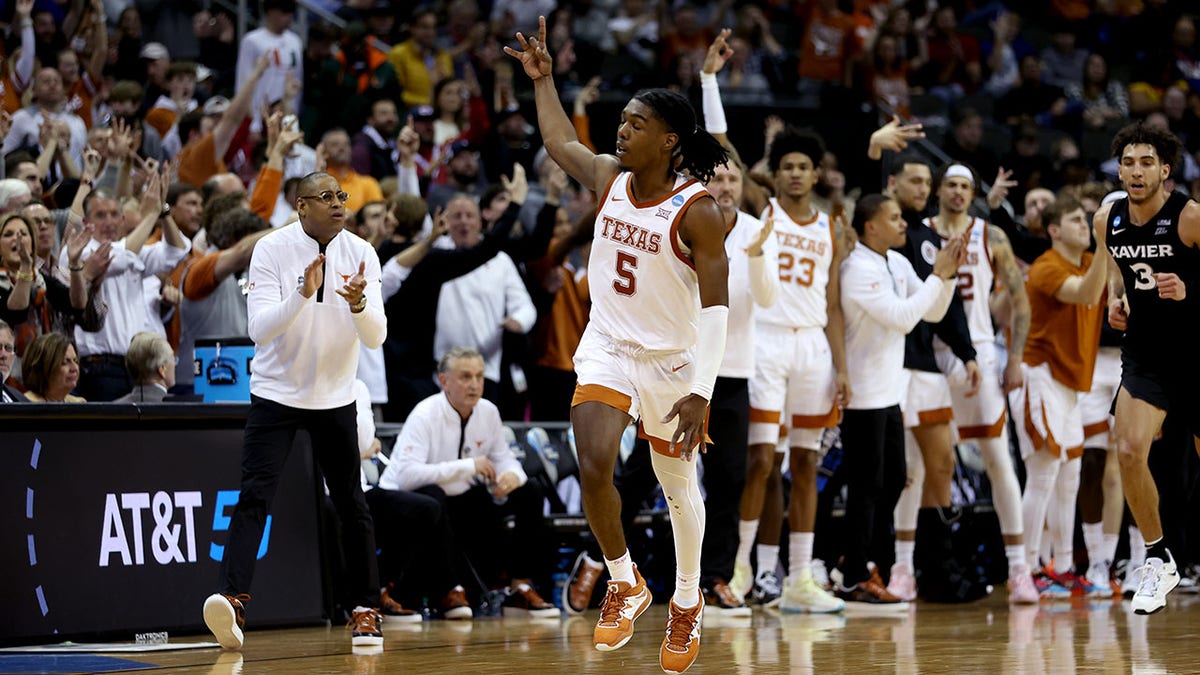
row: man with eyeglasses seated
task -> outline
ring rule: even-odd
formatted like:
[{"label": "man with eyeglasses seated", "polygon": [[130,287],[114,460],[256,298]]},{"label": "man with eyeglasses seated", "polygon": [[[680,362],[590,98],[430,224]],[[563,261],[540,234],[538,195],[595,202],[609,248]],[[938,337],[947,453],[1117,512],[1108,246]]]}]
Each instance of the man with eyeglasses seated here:
[{"label": "man with eyeglasses seated", "polygon": [[268,511],[297,430],[306,428],[340,522],[348,588],[342,605],[351,609],[352,646],[383,646],[380,589],[373,522],[361,488],[354,385],[360,343],[369,348],[379,348],[388,332],[381,294],[380,260],[369,244],[345,229],[348,196],[331,174],[317,172],[305,176],[298,184],[296,206],[300,222],[276,229],[258,241],[251,258],[247,289],[248,334],[255,343],[254,368],[250,380],[251,402],[245,429],[240,497],[232,518],[219,579],[219,590],[204,602],[204,620],[223,648],[240,649],[243,643],[243,612]]},{"label": "man with eyeglasses seated", "polygon": [[7,383],[15,357],[15,336],[11,327],[5,322],[0,319],[0,403],[27,402],[27,398],[15,387]]}]

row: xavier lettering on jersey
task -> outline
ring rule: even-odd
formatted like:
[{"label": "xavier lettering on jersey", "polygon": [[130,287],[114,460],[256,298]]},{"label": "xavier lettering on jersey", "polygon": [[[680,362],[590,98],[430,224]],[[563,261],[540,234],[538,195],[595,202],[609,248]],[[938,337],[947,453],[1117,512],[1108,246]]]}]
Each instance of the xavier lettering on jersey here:
[{"label": "xavier lettering on jersey", "polygon": [[776,231],[777,240],[781,248],[790,249],[815,253],[818,256],[824,256],[827,248],[828,242],[824,241],[820,241],[794,234]]},{"label": "xavier lettering on jersey", "polygon": [[1153,258],[1170,257],[1174,255],[1172,245],[1168,244],[1140,244],[1136,245],[1116,245],[1108,246],[1113,257],[1118,259],[1133,258]]},{"label": "xavier lettering on jersey", "polygon": [[647,230],[641,227],[604,215],[602,221],[601,236],[621,244],[652,254],[656,254],[660,252],[661,235]]}]

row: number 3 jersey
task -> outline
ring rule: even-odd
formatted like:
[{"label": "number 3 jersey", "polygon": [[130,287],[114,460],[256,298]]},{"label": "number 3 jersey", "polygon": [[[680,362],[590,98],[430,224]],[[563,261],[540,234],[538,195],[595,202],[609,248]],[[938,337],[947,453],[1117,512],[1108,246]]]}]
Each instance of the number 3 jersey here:
[{"label": "number 3 jersey", "polygon": [[695,201],[710,194],[700,182],[678,174],[673,192],[657,200],[638,201],[633,195],[630,172],[622,171],[613,178],[601,196],[594,228],[594,238],[588,266],[589,285],[592,303],[590,325],[611,339],[637,346],[644,351],[680,351],[692,348],[696,341],[700,303],[697,277],[689,251],[680,238],[678,230],[684,213]]},{"label": "number 3 jersey", "polygon": [[[1124,351],[1133,353],[1148,362],[1176,359],[1183,357],[1172,345],[1186,346],[1186,352],[1193,351],[1197,328],[1200,324],[1198,298],[1200,291],[1195,281],[1200,280],[1200,253],[1184,244],[1178,234],[1179,217],[1190,199],[1185,195],[1176,191],[1170,195],[1162,208],[1145,223],[1135,224],[1130,220],[1128,199],[1117,200],[1112,204],[1106,229],[1106,244],[1118,266],[1124,283],[1129,312],[1128,325],[1123,341]],[[1174,273],[1184,281],[1187,294],[1184,301],[1159,298],[1154,274]]]},{"label": "number 3 jersey", "polygon": [[825,327],[828,320],[826,293],[834,257],[834,231],[829,215],[817,210],[814,219],[800,224],[789,216],[773,197],[760,218],[765,224],[771,221],[778,246],[778,256],[780,289],[778,299],[774,305],[757,310],[755,318],[758,322],[789,328]]}]

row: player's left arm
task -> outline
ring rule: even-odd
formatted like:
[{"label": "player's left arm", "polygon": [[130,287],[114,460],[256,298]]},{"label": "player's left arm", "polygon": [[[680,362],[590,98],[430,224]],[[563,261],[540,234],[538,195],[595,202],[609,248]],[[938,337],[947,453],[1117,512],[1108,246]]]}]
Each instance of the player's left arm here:
[{"label": "player's left arm", "polygon": [[[1178,226],[1179,236],[1185,245],[1194,248],[1200,247],[1200,203],[1193,201],[1189,201],[1181,213]],[[1155,273],[1154,276],[1160,298],[1178,300],[1185,300],[1187,293],[1187,285],[1200,280],[1195,274],[1182,278],[1173,273]]]},{"label": "player's left arm", "polygon": [[693,203],[682,216],[679,231],[681,237],[690,250],[693,263],[697,274],[701,307],[696,345],[694,350],[693,379],[689,394],[678,400],[664,419],[664,424],[678,416],[679,420],[670,442],[672,450],[679,446],[682,459],[691,460],[695,446],[703,443],[706,417],[717,375],[725,350],[728,316],[728,264],[724,246],[725,226],[721,213],[714,199],[706,196]]},{"label": "player's left arm", "polygon": [[[827,299],[827,320],[825,331],[835,370],[836,402],[841,408],[849,404],[852,393],[848,376],[845,351],[845,329],[844,316],[840,300],[840,264],[846,254],[840,245],[832,257],[826,291]],[[838,230],[845,230],[840,218],[834,222],[834,239],[841,245],[843,234]]]},{"label": "player's left arm", "polygon": [[1022,275],[1008,238],[1001,229],[993,225],[989,225],[988,238],[989,253],[997,275],[1009,292],[1011,313],[1009,352],[1010,357],[1004,373],[1004,391],[1010,391],[1023,385],[1023,376],[1020,368],[1021,360],[1030,326],[1031,310]]}]

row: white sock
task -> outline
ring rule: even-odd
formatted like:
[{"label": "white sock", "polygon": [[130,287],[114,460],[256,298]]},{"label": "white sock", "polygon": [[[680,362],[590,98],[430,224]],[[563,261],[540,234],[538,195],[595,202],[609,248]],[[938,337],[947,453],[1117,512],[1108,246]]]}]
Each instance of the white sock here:
[{"label": "white sock", "polygon": [[796,578],[804,569],[811,568],[814,533],[810,532],[789,532],[789,577]]},{"label": "white sock", "polygon": [[1101,552],[1101,558],[1110,569],[1115,556],[1115,552],[1119,541],[1119,534],[1109,534],[1105,533],[1103,536],[1103,542]]},{"label": "white sock", "polygon": [[690,608],[696,606],[699,602],[700,598],[699,591],[699,585],[700,573],[685,575],[677,570],[676,583],[676,588],[673,596],[673,600],[676,605],[682,608]]},{"label": "white sock", "polygon": [[751,550],[756,540],[759,520],[739,520],[738,533],[739,531],[739,542],[735,560],[739,563],[749,566]]},{"label": "white sock", "polygon": [[617,558],[612,560],[605,558],[605,562],[612,580],[626,582],[633,586],[636,582],[633,570],[633,566],[629,552],[626,550],[622,555]]},{"label": "white sock", "polygon": [[696,460],[689,461],[652,452],[651,456],[653,469],[666,497],[672,527],[677,569],[677,582],[674,597],[675,604],[681,607],[695,607],[700,601],[698,587],[701,570],[701,546],[703,538],[706,516],[704,501],[699,489]]},{"label": "white sock", "polygon": [[767,572],[774,572],[778,566],[779,562],[779,555],[780,547],[776,545],[757,544],[758,569],[757,572],[760,575]]},{"label": "white sock", "polygon": [[1103,552],[1104,540],[1103,527],[1101,522],[1095,523],[1082,523],[1083,536],[1089,560],[1089,568],[1103,564],[1105,560]]},{"label": "white sock", "polygon": [[895,545],[895,563],[907,565],[911,571],[913,568],[913,555],[915,547],[915,541],[910,541],[896,540]]},{"label": "white sock", "polygon": [[1129,567],[1134,568],[1143,566],[1145,562],[1146,543],[1139,529],[1135,526],[1130,525],[1129,528],[1129,540],[1130,554]]},{"label": "white sock", "polygon": [[1039,550],[1039,554],[1042,560],[1046,564],[1050,564],[1054,562],[1054,556],[1056,552],[1053,547],[1053,538],[1049,530],[1043,527],[1041,543]]},{"label": "white sock", "polygon": [[1010,570],[1014,569],[1027,562],[1025,552],[1025,544],[1005,544],[1005,552],[1009,565]]}]

